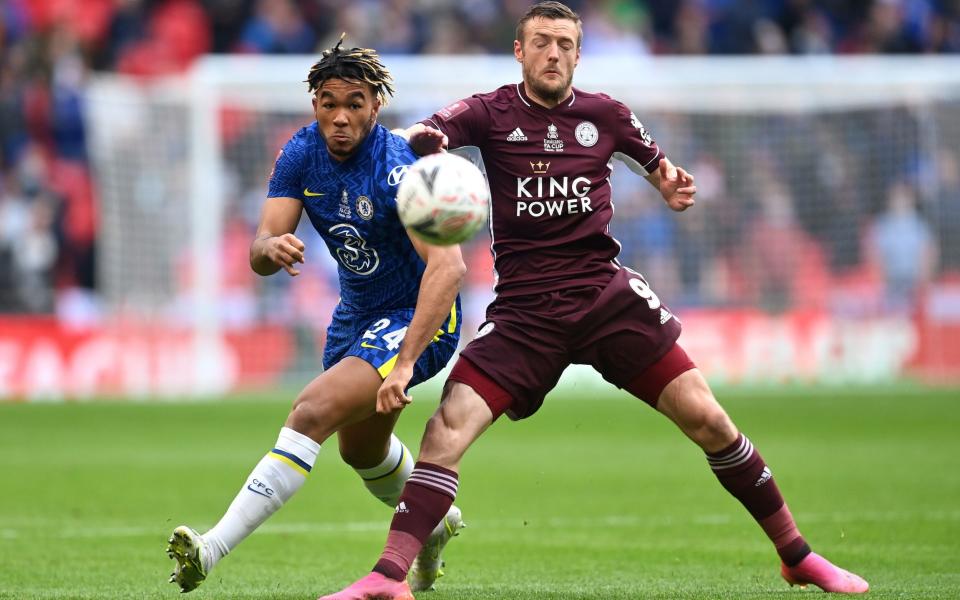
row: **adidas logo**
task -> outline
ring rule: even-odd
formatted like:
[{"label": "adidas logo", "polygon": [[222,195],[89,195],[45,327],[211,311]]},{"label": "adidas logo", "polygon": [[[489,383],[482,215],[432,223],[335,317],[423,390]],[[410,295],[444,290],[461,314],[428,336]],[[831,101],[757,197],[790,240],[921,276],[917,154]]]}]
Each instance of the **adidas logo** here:
[{"label": "adidas logo", "polygon": [[511,142],[527,141],[527,137],[518,126],[517,128],[508,135],[506,139]]},{"label": "adidas logo", "polygon": [[760,476],[755,484],[754,483],[755,487],[760,487],[772,478],[772,473],[769,467],[765,466]]},{"label": "adidas logo", "polygon": [[402,513],[409,513],[409,511],[405,503],[406,502],[401,501],[398,505],[395,510],[395,514]]},{"label": "adidas logo", "polygon": [[659,320],[661,325],[665,324],[668,321],[673,317],[672,313],[665,309],[666,308],[661,308],[660,314],[660,318]]}]

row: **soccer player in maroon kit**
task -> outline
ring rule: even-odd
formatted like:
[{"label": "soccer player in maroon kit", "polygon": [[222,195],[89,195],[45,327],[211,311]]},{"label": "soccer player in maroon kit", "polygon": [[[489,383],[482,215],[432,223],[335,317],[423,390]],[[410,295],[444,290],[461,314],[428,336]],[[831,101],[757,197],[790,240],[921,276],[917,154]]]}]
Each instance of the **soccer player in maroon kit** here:
[{"label": "soccer player in maroon kit", "polygon": [[[413,598],[404,580],[414,558],[457,496],[459,462],[467,449],[503,412],[515,420],[533,415],[569,363],[590,364],[608,381],[640,398],[668,417],[706,453],[707,462],[722,485],[745,506],[773,543],[780,558],[782,576],[791,584],[813,584],[828,592],[861,593],[869,590],[867,582],[814,553],[801,535],[766,463],[716,400],[702,375],[677,343],[681,325],[640,274],[616,262],[620,246],[607,229],[612,216],[609,159],[617,156],[651,183],[672,210],[682,211],[694,205],[694,177],[670,162],[629,108],[603,94],[584,92],[571,86],[582,37],[579,16],[560,2],[542,2],[532,7],[518,23],[514,54],[522,66],[523,82],[456,102],[423,123],[440,131],[411,128],[415,148],[477,146],[483,154],[492,193],[491,230],[498,293],[476,338],[462,352],[447,381],[440,406],[429,422],[421,444],[419,459],[402,492],[383,553],[371,573],[343,591],[320,599]],[[381,388],[377,411],[394,412],[411,401],[403,392],[403,382],[395,381],[393,389]]]}]

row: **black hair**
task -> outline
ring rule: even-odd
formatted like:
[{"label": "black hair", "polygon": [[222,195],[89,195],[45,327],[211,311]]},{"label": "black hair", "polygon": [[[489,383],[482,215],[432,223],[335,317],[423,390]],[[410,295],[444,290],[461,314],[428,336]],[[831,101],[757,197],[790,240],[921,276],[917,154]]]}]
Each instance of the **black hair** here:
[{"label": "black hair", "polygon": [[322,58],[312,66],[305,82],[308,83],[308,90],[312,95],[320,89],[325,81],[332,79],[354,80],[370,85],[375,95],[383,105],[387,104],[388,96],[394,95],[393,79],[386,67],[382,64],[376,51],[368,48],[354,48],[346,49],[340,48],[346,35],[345,32],[334,47],[322,52]]}]

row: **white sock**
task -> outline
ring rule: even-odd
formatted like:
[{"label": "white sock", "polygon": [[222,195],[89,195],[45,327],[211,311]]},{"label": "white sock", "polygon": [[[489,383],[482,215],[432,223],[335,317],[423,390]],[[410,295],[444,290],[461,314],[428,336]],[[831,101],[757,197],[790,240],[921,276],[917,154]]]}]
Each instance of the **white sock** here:
[{"label": "white sock", "polygon": [[395,435],[391,435],[391,442],[386,458],[377,466],[367,469],[354,469],[363,480],[364,484],[373,495],[391,508],[395,508],[405,483],[414,467],[414,461],[410,452],[406,447]]},{"label": "white sock", "polygon": [[290,498],[301,486],[315,463],[320,447],[313,439],[284,426],[281,430],[275,447],[260,460],[231,504],[224,515],[216,525],[202,536],[209,552],[209,564],[204,564],[208,571],[222,558],[258,527]]}]

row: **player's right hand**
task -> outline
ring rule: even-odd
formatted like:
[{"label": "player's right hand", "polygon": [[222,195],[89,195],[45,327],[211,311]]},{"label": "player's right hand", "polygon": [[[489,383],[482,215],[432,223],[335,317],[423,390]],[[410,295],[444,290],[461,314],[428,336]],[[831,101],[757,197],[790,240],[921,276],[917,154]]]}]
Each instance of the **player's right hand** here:
[{"label": "player's right hand", "polygon": [[423,125],[422,123],[417,123],[405,130],[405,136],[414,152],[420,156],[424,156],[437,153],[446,149],[448,145],[448,138],[444,133],[437,129]]},{"label": "player's right hand", "polygon": [[282,268],[291,276],[296,276],[301,272],[294,267],[295,263],[305,264],[304,253],[305,247],[304,243],[291,233],[287,233],[282,235],[271,237],[264,241],[264,254],[272,263]]},{"label": "player's right hand", "polygon": [[405,391],[413,374],[412,366],[404,365],[395,365],[394,369],[387,375],[378,391],[376,411],[380,414],[390,414],[401,410],[412,402],[412,396],[408,395]]}]

